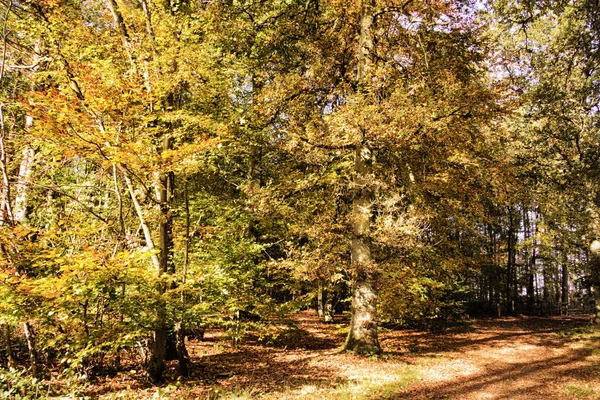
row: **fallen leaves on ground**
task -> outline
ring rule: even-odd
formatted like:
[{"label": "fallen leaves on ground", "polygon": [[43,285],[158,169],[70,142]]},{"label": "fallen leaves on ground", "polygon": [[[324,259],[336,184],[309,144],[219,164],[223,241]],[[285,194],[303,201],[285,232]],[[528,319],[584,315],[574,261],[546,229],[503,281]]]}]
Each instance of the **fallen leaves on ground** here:
[{"label": "fallen leaves on ground", "polygon": [[191,378],[177,381],[175,362],[169,363],[169,377],[172,383],[159,388],[149,386],[138,371],[122,371],[110,378],[98,379],[90,388],[88,394],[95,398],[176,399],[325,399],[516,399],[600,399],[600,332],[586,328],[588,316],[552,317],[510,317],[472,321],[469,325],[451,329],[441,333],[410,330],[381,330],[380,339],[385,355],[378,358],[365,358],[339,351],[344,340],[345,324],[323,324],[309,311],[294,316],[293,324],[280,327],[278,335],[263,341],[250,335],[238,348],[219,330],[208,331],[204,341],[191,340],[187,345],[194,365]]}]

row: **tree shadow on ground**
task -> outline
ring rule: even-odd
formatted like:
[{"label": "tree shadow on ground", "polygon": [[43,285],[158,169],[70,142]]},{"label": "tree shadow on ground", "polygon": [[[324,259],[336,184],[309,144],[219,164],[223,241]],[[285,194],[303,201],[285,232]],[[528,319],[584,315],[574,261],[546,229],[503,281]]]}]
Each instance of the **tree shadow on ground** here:
[{"label": "tree shadow on ground", "polygon": [[259,346],[283,349],[323,350],[330,350],[338,348],[344,340],[344,336],[330,329],[323,333],[323,328],[319,329],[308,329],[295,325],[281,328],[272,335],[268,335],[261,338],[251,335],[247,337],[244,342]]},{"label": "tree shadow on ground", "polygon": [[[556,392],[547,392],[548,385],[561,380],[561,378],[576,377],[585,382],[599,382],[591,374],[581,369],[578,365],[585,357],[589,355],[589,351],[582,349],[571,352],[568,356],[551,357],[540,361],[516,363],[506,367],[490,368],[481,373],[452,379],[448,381],[421,386],[411,390],[388,397],[380,397],[375,400],[408,399],[448,399],[475,398],[471,396],[479,398],[508,399],[540,399],[557,398],[548,396]],[[493,386],[497,384],[514,382],[518,380],[528,383],[524,385],[513,385],[510,389],[499,392],[493,390]],[[546,373],[554,378],[552,382],[544,381],[535,378]]]},{"label": "tree shadow on ground", "polygon": [[307,385],[321,385],[336,386],[347,382],[347,380],[338,376],[335,370],[320,366],[313,362],[329,354],[336,354],[345,337],[336,331],[335,325],[321,323],[312,319],[282,327],[274,336],[261,338],[252,334],[246,335],[241,345],[237,348],[230,347],[217,354],[205,355],[196,358],[192,378],[209,384],[216,384],[230,388],[251,388],[262,393],[274,392],[283,389],[292,390]]},{"label": "tree shadow on ground", "polygon": [[262,393],[273,392],[280,390],[284,387],[291,390],[307,385],[334,385],[343,384],[347,380],[338,376],[333,369],[315,365],[311,360],[320,358],[321,353],[309,355],[299,352],[296,357],[283,357],[284,353],[289,353],[289,350],[274,350],[265,353],[265,347],[244,346],[235,352],[214,355],[204,356],[196,366],[193,373],[192,379],[229,388],[251,388]]},{"label": "tree shadow on ground", "polygon": [[[385,333],[381,335],[381,342],[385,349],[386,354],[400,357],[411,356],[417,354],[421,356],[436,356],[441,353],[453,351],[459,351],[484,346],[496,347],[503,346],[512,341],[518,339],[523,342],[533,345],[539,343],[543,337],[545,347],[562,347],[566,339],[554,335],[557,331],[573,329],[587,325],[590,319],[586,316],[575,316],[571,317],[509,317],[497,319],[488,319],[478,320],[469,330],[461,329],[440,333],[406,330],[400,336],[396,333]],[[475,339],[467,333],[477,331],[481,337]]]},{"label": "tree shadow on ground", "polygon": [[[315,318],[307,318],[305,313],[271,340],[258,341],[258,336],[248,335],[239,347],[233,347],[231,341],[221,332],[210,332],[204,342],[190,341],[189,348],[193,365],[190,377],[182,381],[190,394],[175,398],[210,398],[215,393],[234,392],[240,390],[252,393],[275,393],[302,388],[307,385],[336,387],[350,383],[347,377],[340,373],[340,366],[332,365],[337,361],[322,363],[318,360],[334,359],[344,338],[338,326],[323,324]],[[438,357],[439,353],[464,352],[482,347],[496,348],[509,347],[515,342],[559,349],[570,339],[554,334],[558,331],[585,326],[588,320],[584,317],[541,318],[535,317],[510,317],[500,319],[478,320],[473,325],[473,329],[453,329],[441,334],[411,330],[382,332],[381,341],[386,354],[380,361],[401,361],[411,364],[420,364],[424,357]],[[524,389],[534,398],[549,398],[542,395],[546,383],[533,380],[538,373],[546,371],[551,375],[563,376],[575,376],[579,379],[596,379],[598,370],[580,371],[575,364],[590,354],[590,349],[583,348],[571,351],[566,356],[550,357],[539,361],[497,365],[470,375],[460,375],[448,381],[412,385],[406,392],[373,399],[428,399],[463,398],[485,391],[488,387],[512,380],[532,378],[529,387],[514,387],[491,399],[518,399]],[[128,381],[127,386],[148,391],[155,390],[147,384],[140,373]],[[167,377],[170,382],[176,381],[176,362],[170,362]],[[94,396],[116,391],[114,386],[95,391]],[[557,365],[561,365],[560,371],[552,369]]]}]

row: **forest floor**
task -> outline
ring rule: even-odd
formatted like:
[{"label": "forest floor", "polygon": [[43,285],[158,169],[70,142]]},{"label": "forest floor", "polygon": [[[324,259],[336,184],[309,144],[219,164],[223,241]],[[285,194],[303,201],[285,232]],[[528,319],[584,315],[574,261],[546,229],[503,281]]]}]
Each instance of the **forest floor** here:
[{"label": "forest floor", "polygon": [[[380,339],[385,355],[375,358],[365,358],[338,351],[346,333],[345,324],[322,324],[308,311],[294,317],[294,324],[281,329],[278,337],[261,341],[252,336],[236,347],[218,331],[208,331],[204,341],[190,340],[188,347],[194,366],[191,378],[157,388],[146,385],[137,371],[124,371],[110,378],[96,380],[86,391],[91,398],[172,399],[467,399],[600,399],[600,330],[588,326],[589,316],[549,317],[510,317],[474,320],[463,326],[438,333],[410,330],[380,330]],[[172,362],[169,373],[175,376],[176,364]]]}]

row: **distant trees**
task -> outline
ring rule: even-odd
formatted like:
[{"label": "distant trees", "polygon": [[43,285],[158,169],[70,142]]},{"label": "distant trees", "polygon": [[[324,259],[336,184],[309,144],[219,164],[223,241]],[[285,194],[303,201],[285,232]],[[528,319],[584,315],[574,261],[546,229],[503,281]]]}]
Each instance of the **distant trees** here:
[{"label": "distant trees", "polygon": [[[538,204],[544,219],[544,232],[539,232],[540,239],[547,247],[546,260],[553,261],[561,271],[562,289],[554,290],[556,298],[566,296],[569,266],[586,263],[589,258],[588,246],[597,238],[597,217],[598,133],[598,86],[596,80],[598,72],[597,43],[596,39],[600,25],[598,10],[594,2],[583,1],[572,3],[536,4],[529,2],[510,4],[501,1],[493,3],[496,19],[505,48],[507,78],[517,92],[521,101],[519,109],[512,117],[510,130],[514,132],[515,159],[528,186],[534,202]],[[554,279],[544,279],[544,299],[553,290],[549,283]],[[586,267],[586,278],[592,272]]]}]

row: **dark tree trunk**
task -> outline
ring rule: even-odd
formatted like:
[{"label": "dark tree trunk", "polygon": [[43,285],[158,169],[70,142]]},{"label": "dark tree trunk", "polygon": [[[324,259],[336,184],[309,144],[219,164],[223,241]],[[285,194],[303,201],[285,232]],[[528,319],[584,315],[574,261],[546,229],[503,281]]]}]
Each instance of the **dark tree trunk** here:
[{"label": "dark tree trunk", "polygon": [[16,363],[12,346],[11,333],[10,326],[5,322],[2,326],[2,333],[7,360],[7,367],[11,370],[16,368]]},{"label": "dark tree trunk", "polygon": [[[161,382],[165,367],[165,360],[180,360],[180,370],[187,371],[189,367],[189,359],[185,345],[185,341],[179,339],[175,327],[167,325],[166,305],[163,300],[159,301],[157,313],[157,324],[154,335],[154,340],[149,367],[149,378],[151,382],[156,383]],[[160,255],[159,262],[159,276],[164,274],[175,275],[175,264],[173,258],[173,218],[171,206],[174,195],[174,174],[170,172],[163,174],[160,178],[159,191],[158,189],[160,207],[159,240]],[[162,151],[166,151],[172,149],[172,139],[165,134]],[[160,281],[159,294],[164,294],[167,288]]]},{"label": "dark tree trunk", "polygon": [[[179,372],[180,376],[187,377],[190,375],[190,370],[191,362],[185,344],[184,313],[186,296],[184,291],[182,289],[181,297],[182,313],[180,317],[180,320],[176,328],[176,334],[177,344],[176,348],[179,365]],[[186,283],[189,260],[190,230],[190,214],[189,201],[188,184],[185,180],[184,187],[184,200],[185,222],[185,237],[184,256],[182,272],[182,286]]]},{"label": "dark tree trunk", "polygon": [[[154,338],[151,348],[151,354],[148,367],[148,378],[150,382],[156,384],[162,382],[164,372],[166,368],[165,362],[166,354],[167,331],[165,326],[159,326],[155,329]],[[162,307],[157,316],[158,320],[163,322],[166,318],[164,311],[164,307]]]},{"label": "dark tree trunk", "polygon": [[512,207],[509,206],[508,209],[509,220],[509,224],[507,236],[507,265],[506,272],[505,293],[505,297],[506,313],[512,313],[513,309],[514,300],[512,287],[513,285],[514,267],[514,245],[513,214]]},{"label": "dark tree trunk", "polygon": [[590,265],[592,282],[592,288],[594,295],[595,300],[595,304],[594,313],[592,321],[595,324],[600,324],[600,240],[594,240],[590,246]]},{"label": "dark tree trunk", "polygon": [[323,279],[319,278],[318,280],[317,307],[317,313],[319,317],[322,321],[326,323],[333,322],[333,298],[330,292],[327,288],[325,284]]},{"label": "dark tree trunk", "polygon": [[568,315],[569,299],[569,278],[568,257],[564,252],[567,250],[563,246],[563,261],[561,271],[561,315]]}]

